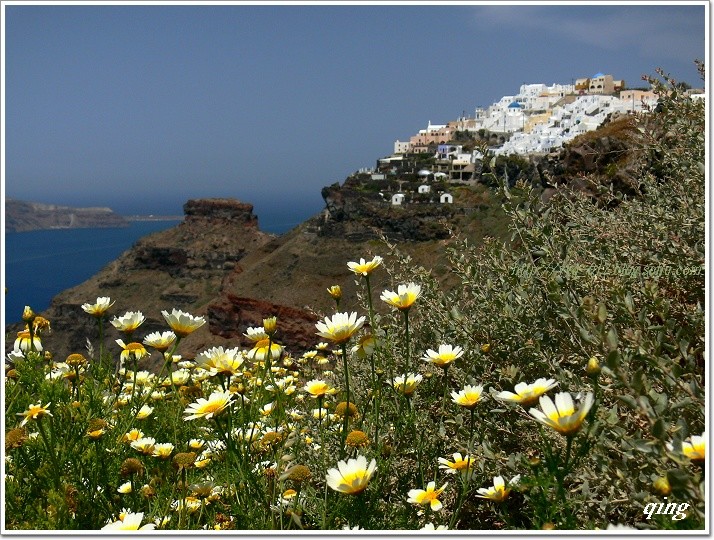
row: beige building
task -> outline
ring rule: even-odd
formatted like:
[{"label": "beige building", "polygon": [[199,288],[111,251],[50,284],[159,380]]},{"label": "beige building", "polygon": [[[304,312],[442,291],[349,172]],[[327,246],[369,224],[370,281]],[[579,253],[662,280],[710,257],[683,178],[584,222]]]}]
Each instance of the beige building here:
[{"label": "beige building", "polygon": [[419,131],[417,135],[411,137],[409,141],[413,150],[418,147],[422,147],[431,144],[443,144],[449,141],[454,131],[455,131],[452,125],[433,125],[429,121],[427,128]]},{"label": "beige building", "polygon": [[624,80],[615,80],[612,76],[601,73],[597,73],[592,78],[583,78],[577,79],[574,86],[576,94],[613,94],[619,92],[625,88],[625,84]]},{"label": "beige building", "polygon": [[627,112],[633,112],[642,111],[645,107],[643,106],[654,106],[658,100],[657,96],[653,91],[633,90],[624,90],[620,92],[620,98],[624,103],[631,105]]}]

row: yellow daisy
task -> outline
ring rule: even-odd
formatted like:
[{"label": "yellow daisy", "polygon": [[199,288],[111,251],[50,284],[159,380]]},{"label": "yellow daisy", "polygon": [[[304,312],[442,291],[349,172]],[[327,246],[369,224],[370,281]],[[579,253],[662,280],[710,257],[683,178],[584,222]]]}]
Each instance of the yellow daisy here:
[{"label": "yellow daisy", "polygon": [[508,487],[501,476],[494,477],[493,482],[493,486],[486,488],[479,488],[478,491],[477,497],[489,499],[498,502],[503,502],[507,497],[511,490],[510,487],[517,483],[520,479],[520,475],[516,475],[508,484]]},{"label": "yellow daisy", "polygon": [[479,385],[478,386],[466,385],[461,391],[457,392],[452,391],[451,394],[453,402],[468,409],[473,409],[481,399],[483,391],[483,386]]},{"label": "yellow daisy", "polygon": [[421,374],[408,373],[406,376],[406,383],[404,375],[397,376],[392,381],[392,385],[397,392],[402,394],[405,396],[411,396],[423,379]]},{"label": "yellow daisy", "polygon": [[432,481],[428,483],[426,490],[422,489],[413,489],[408,492],[408,497],[407,502],[419,505],[429,505],[432,511],[436,512],[442,509],[444,505],[437,499],[447,486],[448,482],[437,489],[435,487],[435,482]]},{"label": "yellow daisy", "polygon": [[537,403],[539,397],[559,384],[553,379],[538,378],[535,382],[529,384],[524,382],[517,383],[514,389],[515,393],[503,391],[493,397],[502,401],[508,401],[519,404],[524,407],[528,407]]},{"label": "yellow daisy", "polygon": [[190,420],[198,418],[204,418],[208,419],[217,416],[227,408],[233,396],[229,391],[215,391],[210,395],[208,399],[198,398],[197,402],[190,404],[184,411],[185,416],[184,420]]},{"label": "yellow daisy", "polygon": [[123,349],[120,357],[122,362],[126,362],[132,356],[136,361],[148,355],[149,353],[141,343],[136,342],[132,342],[125,344],[123,340],[119,339],[115,342]]},{"label": "yellow daisy", "polygon": [[383,263],[383,259],[379,256],[375,256],[371,261],[367,261],[361,257],[359,262],[348,262],[347,264],[350,270],[356,274],[359,275],[367,276]]},{"label": "yellow daisy", "polygon": [[398,309],[403,311],[409,309],[419,297],[421,294],[421,289],[420,285],[414,283],[410,283],[405,285],[401,283],[398,287],[397,292],[386,290],[380,296],[381,300]]},{"label": "yellow daisy", "polygon": [[547,396],[541,396],[539,401],[541,410],[533,408],[529,409],[529,414],[539,422],[554,429],[565,436],[571,436],[577,433],[594,402],[594,397],[592,393],[587,393],[581,404],[580,409],[576,411],[571,395],[566,392],[555,394],[555,403]]},{"label": "yellow daisy", "polygon": [[31,404],[26,411],[21,413],[17,413],[18,416],[23,416],[24,418],[20,424],[20,426],[24,426],[29,420],[37,420],[41,418],[46,415],[52,416],[49,410],[49,405],[52,403],[48,403],[44,406],[41,405],[41,401],[36,404]]},{"label": "yellow daisy", "polygon": [[205,324],[205,319],[199,316],[197,317],[176,309],[174,308],[170,313],[164,310],[162,313],[166,321],[175,334],[180,337],[184,337],[190,334]]},{"label": "yellow daisy", "polygon": [[342,493],[354,495],[360,493],[365,490],[369,482],[376,469],[376,462],[373,458],[368,466],[366,457],[362,455],[358,455],[356,459],[350,458],[347,462],[343,461],[339,461],[336,468],[332,468],[328,470],[326,477],[327,484],[334,490]]},{"label": "yellow daisy", "polygon": [[309,393],[312,397],[323,398],[327,395],[334,395],[337,391],[334,387],[330,387],[328,383],[322,380],[316,379],[308,381],[303,389],[304,391]]},{"label": "yellow daisy", "polygon": [[363,325],[365,321],[364,315],[358,318],[356,312],[350,313],[336,313],[331,318],[327,317],[322,321],[316,322],[317,335],[325,338],[336,344],[341,344],[347,342]]},{"label": "yellow daisy", "polygon": [[706,452],[706,438],[704,433],[700,436],[692,435],[689,441],[682,441],[682,453],[693,462],[702,462],[705,460]]},{"label": "yellow daisy", "polygon": [[437,352],[431,349],[428,349],[423,357],[423,360],[428,361],[439,367],[444,368],[450,365],[454,361],[463,356],[463,349],[459,346],[454,347],[446,344],[441,344]]},{"label": "yellow daisy", "polygon": [[438,460],[440,469],[444,469],[447,474],[460,474],[464,476],[475,473],[474,468],[475,462],[474,458],[468,455],[464,456],[457,452],[453,454],[453,461],[450,461],[446,458],[439,457]]}]

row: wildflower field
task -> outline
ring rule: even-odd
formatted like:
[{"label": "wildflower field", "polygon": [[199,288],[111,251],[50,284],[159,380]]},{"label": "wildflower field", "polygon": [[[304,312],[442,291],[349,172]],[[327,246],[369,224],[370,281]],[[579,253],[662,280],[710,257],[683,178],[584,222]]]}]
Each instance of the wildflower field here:
[{"label": "wildflower field", "polygon": [[[597,178],[586,192],[559,189],[546,205],[531,186],[503,183],[500,191],[513,233],[512,240],[474,246],[454,235],[449,246],[450,274],[456,284],[445,289],[427,268],[418,267],[386,241],[382,253],[358,254],[344,267],[359,283],[359,312],[344,311],[340,287],[328,289],[336,307],[315,325],[315,348],[299,355],[280,344],[281,321],[271,317],[247,332],[252,348],[211,347],[192,358],[182,357],[182,339],[206,324],[204,318],[166,306],[166,331],[143,334],[141,306],[129,313],[114,313],[111,298],[88,299],[83,311],[97,323],[88,348],[60,359],[49,351],[51,323],[28,306],[22,316],[27,328],[16,336],[5,366],[5,529],[341,530],[346,529],[704,529],[705,502],[704,102],[690,99],[662,72],[650,80],[661,97],[659,109],[635,119],[632,135],[638,182],[623,189]],[[393,287],[374,292],[370,279],[382,271]],[[163,361],[156,374],[137,367],[151,355]],[[104,339],[109,323],[124,336],[118,341]]]}]

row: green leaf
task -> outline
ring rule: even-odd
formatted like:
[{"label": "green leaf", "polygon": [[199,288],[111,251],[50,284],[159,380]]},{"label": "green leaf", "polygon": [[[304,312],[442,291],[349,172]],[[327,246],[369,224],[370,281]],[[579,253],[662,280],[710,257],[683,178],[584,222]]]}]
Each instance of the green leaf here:
[{"label": "green leaf", "polygon": [[627,292],[624,299],[624,303],[626,308],[630,314],[634,314],[635,313],[634,304],[632,296],[630,292]]},{"label": "green leaf", "polygon": [[607,334],[606,339],[606,343],[608,347],[609,351],[617,350],[618,344],[618,337],[614,327],[611,327]]},{"label": "green leaf", "polygon": [[634,409],[638,409],[637,401],[636,400],[633,396],[627,395],[622,395],[618,396],[619,400],[627,405],[631,408]]},{"label": "green leaf", "polygon": [[601,324],[605,322],[607,318],[607,311],[606,306],[604,302],[600,302],[598,306],[597,317],[598,322]]},{"label": "green leaf", "polygon": [[608,368],[612,370],[616,370],[618,366],[620,357],[619,351],[615,350],[611,350],[608,354],[606,358],[606,364]]},{"label": "green leaf", "polygon": [[579,333],[583,340],[589,343],[593,344],[597,343],[597,341],[593,335],[589,333],[586,329],[581,326],[579,326]]},{"label": "green leaf", "polygon": [[663,419],[659,418],[654,424],[651,431],[653,436],[654,437],[660,440],[664,440],[667,434],[665,423]]},{"label": "green leaf", "polygon": [[666,476],[673,490],[681,490],[686,489],[689,482],[690,476],[688,472],[684,470],[680,469],[671,469],[667,471]]}]

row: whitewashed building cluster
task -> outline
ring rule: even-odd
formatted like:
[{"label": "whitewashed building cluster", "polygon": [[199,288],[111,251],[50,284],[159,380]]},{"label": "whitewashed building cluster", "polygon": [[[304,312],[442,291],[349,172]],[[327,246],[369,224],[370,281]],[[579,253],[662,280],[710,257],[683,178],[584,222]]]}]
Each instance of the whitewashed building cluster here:
[{"label": "whitewashed building cluster", "polygon": [[[656,95],[650,91],[624,89],[624,81],[616,80],[610,75],[599,73],[591,77],[579,79],[573,84],[522,84],[517,94],[505,96],[487,108],[476,108],[473,117],[463,117],[445,124],[433,124],[429,121],[426,129],[421,130],[408,141],[395,141],[392,158],[409,153],[419,153],[433,151],[433,146],[448,143],[457,131],[474,132],[484,131],[508,136],[508,140],[493,150],[496,155],[545,153],[561,146],[578,135],[595,129],[601,125],[609,115],[619,113],[624,114],[642,111],[646,107],[656,105]],[[473,164],[479,157],[472,155],[455,158],[461,161]]]}]

